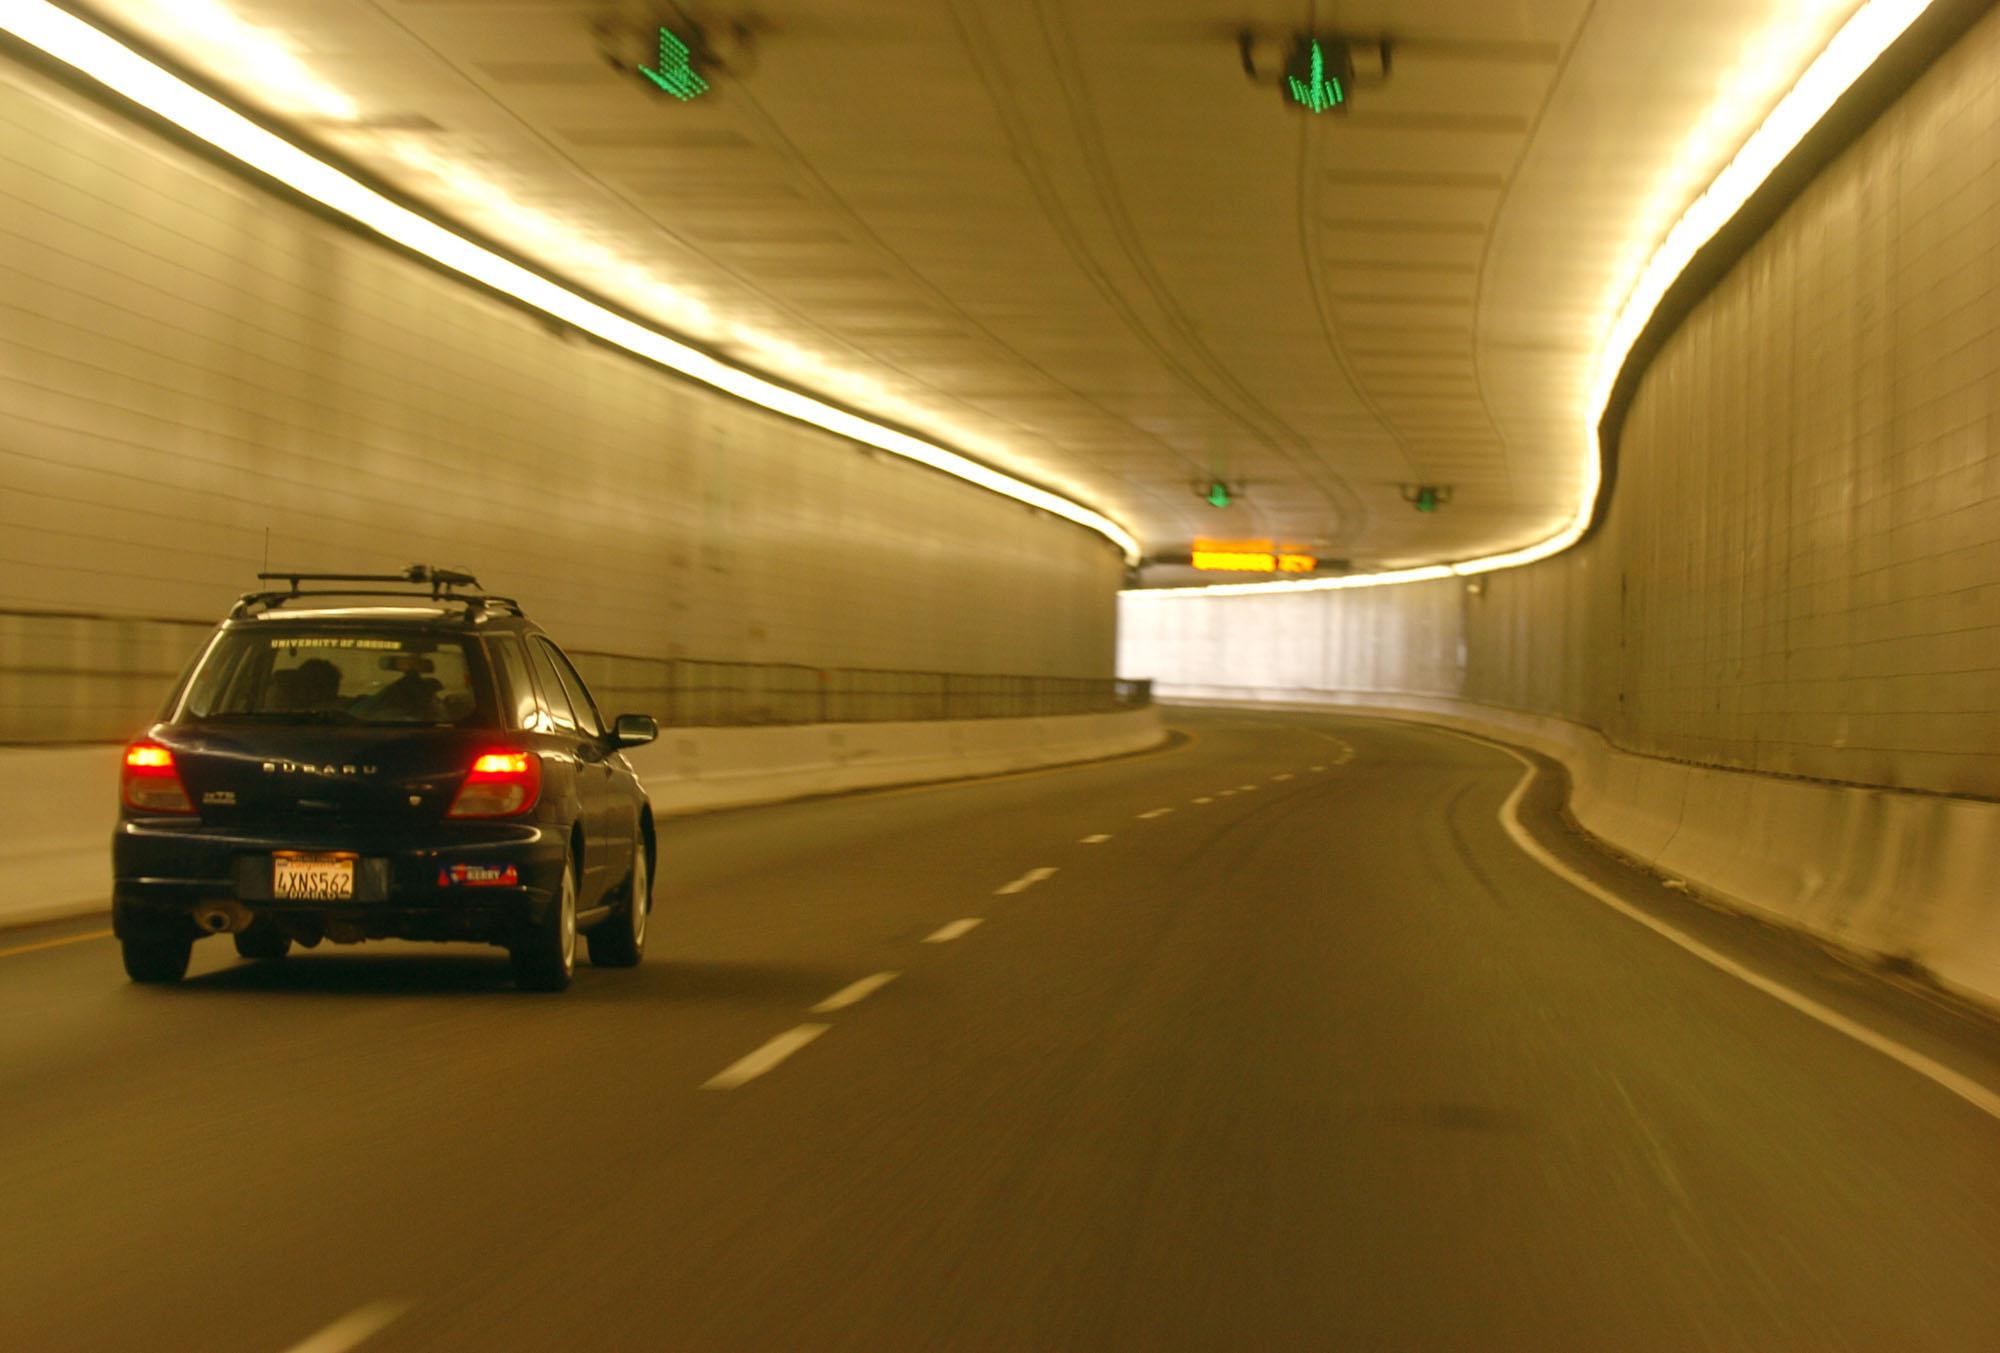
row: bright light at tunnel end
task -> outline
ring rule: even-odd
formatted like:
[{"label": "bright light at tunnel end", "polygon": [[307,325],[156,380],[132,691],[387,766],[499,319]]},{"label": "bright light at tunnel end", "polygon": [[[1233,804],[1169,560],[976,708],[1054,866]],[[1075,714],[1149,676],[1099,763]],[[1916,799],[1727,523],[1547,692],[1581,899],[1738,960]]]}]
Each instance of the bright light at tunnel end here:
[{"label": "bright light at tunnel end", "polygon": [[921,464],[1085,527],[1113,542],[1132,566],[1142,557],[1138,541],[1123,525],[1088,507],[931,442],[778,384],[628,319],[411,211],[228,107],[49,0],[0,0],[0,30],[163,118],[224,153],[393,242],[626,351],[753,404]]},{"label": "bright light at tunnel end", "polygon": [[1627,300],[1600,343],[1594,374],[1579,503],[1571,522],[1555,535],[1519,549],[1469,559],[1370,574],[1293,581],[1132,589],[1137,595],[1189,597],[1328,590],[1405,584],[1519,567],[1562,553],[1582,539],[1595,512],[1602,484],[1603,452],[1597,432],[1615,384],[1633,348],[1669,290],[1703,246],[1727,225],[1843,94],[1930,6],[1933,0],[1869,0],[1851,16],[1716,177],[1676,221],[1629,289]]}]

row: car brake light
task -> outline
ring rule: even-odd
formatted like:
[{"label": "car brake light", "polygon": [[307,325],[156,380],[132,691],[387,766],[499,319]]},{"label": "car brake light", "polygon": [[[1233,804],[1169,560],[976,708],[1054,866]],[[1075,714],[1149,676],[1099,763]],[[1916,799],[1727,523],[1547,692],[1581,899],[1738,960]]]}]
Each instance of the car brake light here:
[{"label": "car brake light", "polygon": [[539,797],[541,770],[539,758],[533,753],[515,750],[498,750],[483,753],[476,757],[447,814],[455,818],[502,817],[522,814],[534,807]]},{"label": "car brake light", "polygon": [[168,748],[150,741],[139,741],[127,747],[121,770],[121,798],[127,807],[139,812],[189,814],[196,811],[180,779],[172,753]]}]

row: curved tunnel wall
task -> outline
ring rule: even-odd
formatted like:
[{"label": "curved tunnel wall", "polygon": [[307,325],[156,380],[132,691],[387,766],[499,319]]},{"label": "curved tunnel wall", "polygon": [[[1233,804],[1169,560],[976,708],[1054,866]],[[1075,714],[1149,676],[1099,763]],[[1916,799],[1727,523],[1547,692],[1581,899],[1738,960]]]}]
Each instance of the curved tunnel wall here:
[{"label": "curved tunnel wall", "polygon": [[[147,717],[198,637],[262,565],[386,572],[418,559],[471,569],[577,647],[651,656],[1024,675],[1109,676],[1122,562],[1095,534],[939,474],[738,402],[573,337],[268,193],[31,71],[0,61],[0,743],[119,736]],[[124,617],[187,618],[198,628]]]},{"label": "curved tunnel wall", "polygon": [[1804,191],[1668,340],[1644,374],[1623,433],[1617,489],[1602,527],[1585,545],[1544,563],[1467,580],[1388,588],[1211,599],[1125,594],[1120,669],[1177,688],[1442,694],[1586,723],[1626,750],[1696,763],[1863,784],[2000,798],[2000,243],[2000,13],[1989,13]]}]

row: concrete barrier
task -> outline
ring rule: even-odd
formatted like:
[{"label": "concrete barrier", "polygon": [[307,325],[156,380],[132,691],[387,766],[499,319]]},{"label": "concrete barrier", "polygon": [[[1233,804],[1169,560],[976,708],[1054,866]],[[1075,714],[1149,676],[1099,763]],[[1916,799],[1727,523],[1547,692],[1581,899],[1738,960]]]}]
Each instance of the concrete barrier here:
[{"label": "concrete barrier", "polygon": [[2000,1007],[2000,802],[1806,780],[1668,761],[1615,749],[1596,730],[1563,720],[1443,697],[1175,685],[1155,687],[1155,697],[1171,703],[1326,708],[1387,715],[1451,727],[1540,751],[1565,765],[1572,780],[1570,811],[1580,825],[1617,851],[1724,903],[1809,932],[1868,957],[1917,965],[1948,989],[1991,1007]]},{"label": "concrete barrier", "polygon": [[[861,788],[947,780],[1111,757],[1156,746],[1165,736],[1156,708],[1111,713],[1016,719],[664,730],[659,741],[628,754],[662,817]],[[109,906],[109,842],[116,816],[119,746],[95,745],[0,750],[0,926],[87,914]]]},{"label": "concrete barrier", "polygon": [[1116,756],[1154,746],[1165,737],[1156,708],[1120,712],[1038,718],[813,725],[773,728],[666,729],[659,742],[628,753],[661,815],[767,802],[854,789],[953,779]]}]

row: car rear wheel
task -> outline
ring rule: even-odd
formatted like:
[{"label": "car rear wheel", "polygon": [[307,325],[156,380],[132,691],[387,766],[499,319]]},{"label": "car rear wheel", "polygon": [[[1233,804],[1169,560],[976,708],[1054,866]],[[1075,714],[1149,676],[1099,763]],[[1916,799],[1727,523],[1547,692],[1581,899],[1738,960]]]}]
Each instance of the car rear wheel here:
[{"label": "car rear wheel", "polygon": [[193,938],[187,934],[149,927],[121,936],[122,961],[129,978],[134,982],[150,984],[170,984],[179,982],[185,974],[190,961]]},{"label": "car rear wheel", "polygon": [[289,951],[292,941],[290,936],[276,925],[266,921],[254,923],[233,936],[235,947],[241,957],[252,960],[271,961],[283,959]]},{"label": "car rear wheel", "polygon": [[559,894],[538,925],[509,948],[516,984],[526,990],[558,992],[568,988],[574,973],[577,938],[577,890],[574,862],[565,859]]},{"label": "car rear wheel", "polygon": [[590,960],[595,967],[633,967],[642,961],[651,901],[651,885],[644,840],[642,836],[635,841],[632,864],[624,890],[627,898],[619,913],[607,918],[588,934]]}]

